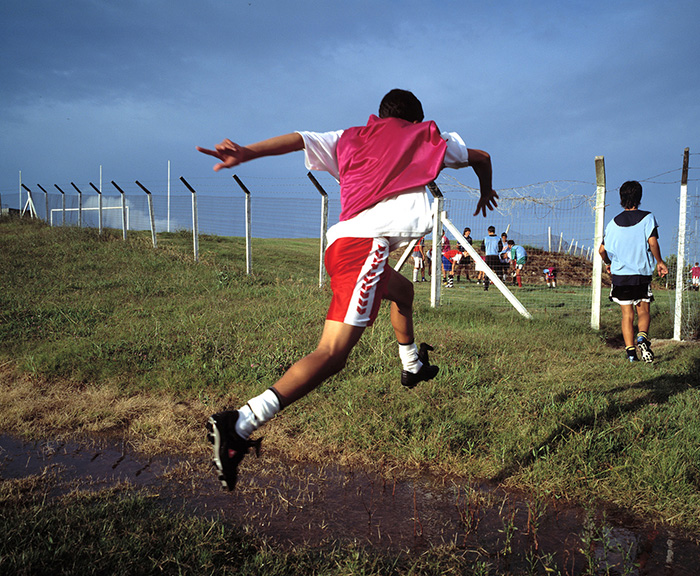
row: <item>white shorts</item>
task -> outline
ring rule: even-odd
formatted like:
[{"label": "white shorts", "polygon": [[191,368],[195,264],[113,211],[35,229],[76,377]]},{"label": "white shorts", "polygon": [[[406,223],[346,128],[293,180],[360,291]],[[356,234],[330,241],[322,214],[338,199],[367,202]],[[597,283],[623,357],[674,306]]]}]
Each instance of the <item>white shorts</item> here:
[{"label": "white shorts", "polygon": [[422,256],[414,256],[414,268],[416,269],[420,269],[424,268],[424,262]]}]

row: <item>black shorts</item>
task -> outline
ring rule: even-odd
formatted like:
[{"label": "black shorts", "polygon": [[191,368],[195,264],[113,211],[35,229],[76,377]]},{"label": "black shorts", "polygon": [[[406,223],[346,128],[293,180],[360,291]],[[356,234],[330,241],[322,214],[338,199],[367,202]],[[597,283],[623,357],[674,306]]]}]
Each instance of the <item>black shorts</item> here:
[{"label": "black shorts", "polygon": [[613,285],[611,288],[609,299],[621,305],[637,305],[640,301],[653,302],[654,298],[649,284],[641,284],[637,285],[627,285],[619,286]]}]

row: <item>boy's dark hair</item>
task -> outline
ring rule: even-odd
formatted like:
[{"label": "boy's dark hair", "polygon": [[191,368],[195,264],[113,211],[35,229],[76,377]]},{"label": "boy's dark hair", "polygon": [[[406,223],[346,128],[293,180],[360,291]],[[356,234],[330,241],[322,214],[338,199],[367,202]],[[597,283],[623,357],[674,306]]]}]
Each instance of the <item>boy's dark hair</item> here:
[{"label": "boy's dark hair", "polygon": [[379,107],[379,118],[387,118],[391,117],[403,119],[410,122],[422,122],[424,118],[423,108],[421,103],[414,94],[409,91],[398,89],[393,89],[384,96]]},{"label": "boy's dark hair", "polygon": [[464,232],[468,232],[467,231],[471,232],[471,229],[468,227],[467,226],[464,230]]},{"label": "boy's dark hair", "polygon": [[491,232],[495,233],[495,227],[493,226],[489,226],[487,230],[487,232],[491,233]]},{"label": "boy's dark hair", "polygon": [[515,242],[513,240],[509,240],[507,241],[508,245],[513,246],[515,245]]},{"label": "boy's dark hair", "polygon": [[642,197],[642,187],[640,183],[636,181],[626,181],[620,188],[620,203],[623,208],[630,209],[639,207]]}]

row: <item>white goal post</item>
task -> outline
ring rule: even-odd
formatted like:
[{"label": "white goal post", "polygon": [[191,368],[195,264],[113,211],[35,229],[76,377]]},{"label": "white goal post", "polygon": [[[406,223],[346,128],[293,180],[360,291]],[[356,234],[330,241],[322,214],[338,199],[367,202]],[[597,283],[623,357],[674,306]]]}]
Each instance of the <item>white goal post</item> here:
[{"label": "white goal post", "polygon": [[[448,218],[446,211],[440,211],[442,196],[434,182],[430,188],[434,195],[434,214],[440,213],[440,217],[434,219],[433,240],[433,255],[432,259],[433,269],[431,276],[431,294],[438,294],[437,298],[432,298],[432,306],[435,307],[439,302],[439,292],[441,275],[437,273],[437,263],[441,256],[438,252],[436,242],[441,236],[441,227],[446,228],[474,261],[479,270],[483,270],[490,280],[521,315],[528,319],[532,319],[532,316],[492,269],[486,264],[478,253],[464,237]],[[407,247],[395,266],[395,270],[399,271],[407,260],[416,245],[417,240],[412,240]]]}]

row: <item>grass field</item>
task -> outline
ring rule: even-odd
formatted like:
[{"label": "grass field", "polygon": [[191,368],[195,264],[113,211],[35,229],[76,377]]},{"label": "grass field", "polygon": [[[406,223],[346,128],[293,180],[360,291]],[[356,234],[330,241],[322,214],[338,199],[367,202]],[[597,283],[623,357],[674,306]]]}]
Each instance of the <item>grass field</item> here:
[{"label": "grass field", "polygon": [[[600,332],[589,329],[590,312],[574,313],[582,288],[559,291],[566,304],[526,320],[510,308],[492,305],[499,295],[461,287],[445,307],[430,309],[427,283],[417,287],[415,318],[417,337],[437,347],[431,358],[442,368],[438,378],[409,392],[399,385],[400,363],[386,310],[353,351],[346,369],[265,427],[267,446],[297,460],[331,460],[374,469],[427,470],[495,481],[540,497],[566,500],[587,506],[614,505],[658,523],[700,534],[700,349],[696,343],[655,342],[656,363],[628,365],[619,344],[619,310],[606,306]],[[270,386],[292,363],[315,347],[330,296],[318,283],[317,242],[302,240],[254,240],[255,275],[246,276],[243,240],[202,236],[200,263],[192,263],[190,234],[163,234],[155,251],[147,234],[133,234],[125,243],[117,232],[48,227],[30,220],[2,219],[0,223],[0,432],[34,438],[118,432],[145,453],[203,454],[207,449],[201,424],[213,409],[241,403]],[[281,551],[253,537],[240,546],[245,530],[167,512],[147,496],[116,492],[46,498],[45,478],[0,483],[0,517],[5,538],[0,546],[0,573],[58,573],[49,568],[69,561],[65,573],[188,573],[293,574],[484,573],[453,551],[436,551],[417,560],[389,558],[346,545],[322,553],[312,549]],[[651,337],[667,339],[671,334],[668,295],[658,290]],[[119,527],[117,517],[131,525],[128,532]],[[70,555],[77,545],[88,552]]]}]

